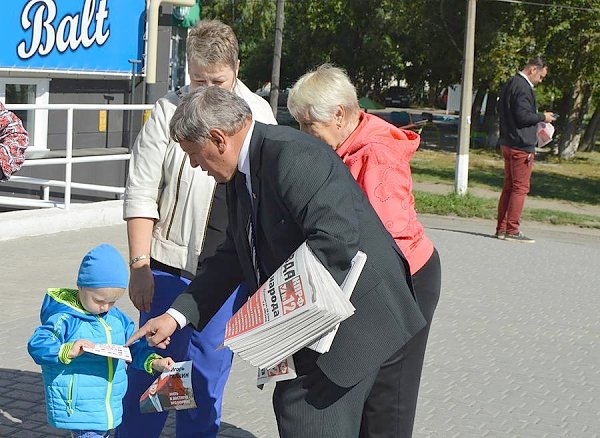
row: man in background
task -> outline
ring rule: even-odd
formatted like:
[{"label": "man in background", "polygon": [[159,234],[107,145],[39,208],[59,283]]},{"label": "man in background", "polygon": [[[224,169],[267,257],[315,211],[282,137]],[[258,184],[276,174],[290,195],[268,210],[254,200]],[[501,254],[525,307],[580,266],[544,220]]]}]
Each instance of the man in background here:
[{"label": "man in background", "polygon": [[549,112],[542,113],[537,111],[537,107],[534,86],[542,82],[549,71],[546,62],[540,55],[530,59],[522,70],[506,82],[501,89],[498,104],[500,135],[499,140],[504,161],[504,182],[498,205],[498,216],[495,236],[500,239],[534,244],[535,240],[524,235],[520,230],[520,220],[526,197],[529,192],[531,175],[535,154],[535,148],[537,141],[537,123],[542,122],[551,122],[555,120],[553,113]]}]

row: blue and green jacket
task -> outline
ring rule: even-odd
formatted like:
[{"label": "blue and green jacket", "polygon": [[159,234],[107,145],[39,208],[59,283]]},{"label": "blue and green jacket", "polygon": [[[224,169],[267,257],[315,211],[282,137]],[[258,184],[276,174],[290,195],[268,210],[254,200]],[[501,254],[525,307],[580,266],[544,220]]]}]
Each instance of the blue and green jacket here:
[{"label": "blue and green jacket", "polygon": [[[134,322],[115,306],[104,314],[98,315],[91,314],[83,308],[78,298],[78,291],[71,289],[48,289],[42,305],[40,317],[42,325],[36,329],[28,344],[28,351],[34,361],[42,367],[48,420],[49,424],[58,428],[77,430],[96,430],[107,431],[119,426],[122,418],[122,401],[127,388],[126,366],[124,361],[89,353],[85,353],[73,359],[69,359],[68,355],[74,341],[81,339],[87,339],[95,343],[123,345],[134,332]],[[130,347],[133,361],[131,365],[152,373],[151,362],[158,357],[150,348],[144,340],[139,340]]]}]

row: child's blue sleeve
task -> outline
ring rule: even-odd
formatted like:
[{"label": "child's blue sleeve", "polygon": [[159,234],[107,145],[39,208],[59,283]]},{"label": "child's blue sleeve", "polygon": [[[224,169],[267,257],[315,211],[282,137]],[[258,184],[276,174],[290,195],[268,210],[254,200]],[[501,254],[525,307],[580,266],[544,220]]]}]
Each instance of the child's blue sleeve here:
[{"label": "child's blue sleeve", "polygon": [[35,331],[28,343],[28,351],[35,362],[39,365],[56,364],[60,362],[59,357],[63,345],[67,343],[64,339],[68,339],[68,334],[70,330],[70,315],[63,313],[58,313],[51,316],[40,326]]}]

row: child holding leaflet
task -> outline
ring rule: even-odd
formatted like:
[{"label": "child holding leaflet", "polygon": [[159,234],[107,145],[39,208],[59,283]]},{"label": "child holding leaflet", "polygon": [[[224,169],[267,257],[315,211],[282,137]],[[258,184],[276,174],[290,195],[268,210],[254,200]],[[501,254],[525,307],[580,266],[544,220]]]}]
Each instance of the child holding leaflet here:
[{"label": "child holding leaflet", "polygon": [[[35,331],[28,344],[29,353],[37,364],[42,366],[48,421],[52,426],[70,430],[73,437],[108,437],[110,431],[121,423],[122,411],[122,400],[127,388],[125,361],[84,351],[94,348],[95,344],[110,344],[122,346],[134,331],[134,322],[113,305],[123,294],[128,284],[128,270],[120,253],[111,245],[103,244],[94,248],[86,254],[80,265],[77,282],[78,289],[54,288],[48,289],[41,308],[41,325]],[[131,365],[150,373],[170,370],[174,361],[170,358],[164,358],[154,353],[143,340],[130,345],[132,361]]]}]

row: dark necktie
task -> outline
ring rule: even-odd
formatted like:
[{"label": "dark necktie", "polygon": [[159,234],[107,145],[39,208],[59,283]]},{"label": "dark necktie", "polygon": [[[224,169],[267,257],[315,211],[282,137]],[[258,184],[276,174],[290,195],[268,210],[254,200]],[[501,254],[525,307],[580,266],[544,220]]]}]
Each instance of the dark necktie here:
[{"label": "dark necktie", "polygon": [[257,282],[259,286],[263,283],[264,276],[261,269],[256,246],[256,239],[255,230],[256,216],[246,182],[246,175],[243,173],[238,171],[236,178],[236,189],[238,196],[241,201],[243,210],[243,215],[248,217],[243,221],[246,225],[246,233],[250,249],[250,254]]}]

